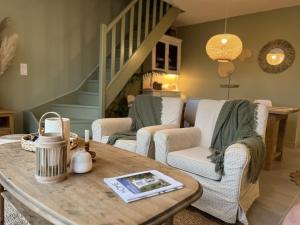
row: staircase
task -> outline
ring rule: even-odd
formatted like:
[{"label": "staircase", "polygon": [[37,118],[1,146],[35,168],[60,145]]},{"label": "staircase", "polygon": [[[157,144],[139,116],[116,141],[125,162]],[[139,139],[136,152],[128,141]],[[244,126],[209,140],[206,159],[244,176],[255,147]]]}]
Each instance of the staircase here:
[{"label": "staircase", "polygon": [[113,101],[131,77],[140,67],[153,48],[163,35],[170,27],[178,15],[182,11],[161,0],[133,0],[109,25],[103,24],[100,25],[100,46],[99,65],[91,72],[89,77],[77,91],[73,93],[71,98],[62,103],[52,103],[49,110],[57,112],[63,116],[71,119],[71,131],[83,135],[85,129],[90,129],[93,120],[104,117],[105,110]]}]

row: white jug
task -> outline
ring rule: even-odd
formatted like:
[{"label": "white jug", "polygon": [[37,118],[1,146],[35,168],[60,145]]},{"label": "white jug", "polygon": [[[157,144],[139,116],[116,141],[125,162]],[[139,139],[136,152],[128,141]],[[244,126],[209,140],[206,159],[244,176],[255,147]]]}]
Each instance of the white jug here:
[{"label": "white jug", "polygon": [[82,149],[75,152],[74,153],[71,158],[71,170],[75,173],[86,173],[92,170],[92,159],[90,153],[89,153],[83,149]]}]

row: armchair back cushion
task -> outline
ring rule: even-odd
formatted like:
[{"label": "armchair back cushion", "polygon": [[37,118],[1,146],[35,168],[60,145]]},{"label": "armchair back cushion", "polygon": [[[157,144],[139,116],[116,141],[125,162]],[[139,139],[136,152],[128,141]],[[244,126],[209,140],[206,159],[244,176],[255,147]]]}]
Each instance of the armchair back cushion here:
[{"label": "armchair back cushion", "polygon": [[[199,127],[201,136],[200,139],[200,146],[205,148],[209,148],[211,144],[212,137],[217,120],[220,112],[225,101],[226,100],[200,100],[198,104],[197,112],[196,116],[195,127]],[[265,137],[266,124],[267,126],[268,111],[267,107],[261,104],[258,104],[257,113],[257,123],[256,132],[263,137],[263,141]]]},{"label": "armchair back cushion", "polygon": [[195,125],[195,121],[197,110],[198,104],[200,101],[200,99],[188,99],[186,103],[184,114],[184,119],[185,127],[191,127]]},{"label": "armchair back cushion", "polygon": [[225,100],[201,100],[200,102],[199,100],[196,116],[195,127],[199,128],[201,137],[200,138],[200,146],[204,148],[209,148],[211,144],[212,137],[216,123],[217,120],[220,112],[225,102]]},{"label": "armchair back cushion", "polygon": [[162,125],[167,125],[171,124],[176,125],[179,127],[180,126],[182,111],[183,107],[183,103],[182,99],[178,98],[170,97],[162,97],[162,112],[161,119]]}]

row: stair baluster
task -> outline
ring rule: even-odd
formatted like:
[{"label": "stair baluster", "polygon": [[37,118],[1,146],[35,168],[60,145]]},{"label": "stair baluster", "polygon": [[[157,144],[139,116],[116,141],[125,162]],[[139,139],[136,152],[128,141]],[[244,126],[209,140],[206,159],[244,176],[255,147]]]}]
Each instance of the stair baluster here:
[{"label": "stair baluster", "polygon": [[[105,110],[120,90],[110,90],[110,96],[106,95],[105,91],[111,87],[113,83],[117,83],[114,88],[121,89],[126,79],[122,77],[121,81],[116,81],[124,69],[128,73],[129,69],[131,74],[130,73],[129,77],[135,72],[132,64],[127,66],[127,63],[138,51],[141,46],[160,22],[164,19],[164,15],[167,14],[170,9],[170,5],[162,0],[133,0],[108,26],[104,25],[101,25],[100,34],[100,41],[99,84],[100,89],[99,90],[100,116],[104,117]],[[181,11],[177,9],[170,13],[170,17],[163,23],[168,25],[163,26],[164,32],[169,28],[171,20],[175,20],[176,17]],[[148,43],[139,54],[143,54],[143,57],[138,57],[145,59],[150,47]],[[108,77],[109,81],[104,81],[108,70],[109,69],[110,73]],[[109,56],[109,63],[106,68],[106,62],[107,52]],[[107,41],[109,35],[111,37],[109,46],[107,46]],[[158,34],[162,35],[161,25]],[[128,33],[126,33],[126,29],[127,25],[129,29]],[[128,54],[124,51],[128,46]],[[145,29],[142,35],[142,27]],[[130,68],[126,70],[126,66]]]}]

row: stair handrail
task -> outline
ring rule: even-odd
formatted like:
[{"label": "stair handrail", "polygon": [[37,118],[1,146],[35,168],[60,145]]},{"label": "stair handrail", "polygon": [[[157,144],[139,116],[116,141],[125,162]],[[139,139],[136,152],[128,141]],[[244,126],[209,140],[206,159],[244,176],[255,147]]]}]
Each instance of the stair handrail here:
[{"label": "stair handrail", "polygon": [[111,21],[107,27],[107,32],[111,31],[111,30],[113,27],[114,26],[120,21],[121,21],[121,20],[131,9],[139,0],[134,0],[132,1],[122,10],[120,14]]}]

